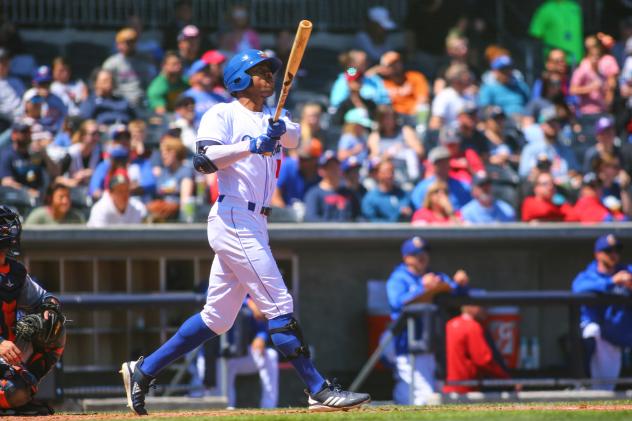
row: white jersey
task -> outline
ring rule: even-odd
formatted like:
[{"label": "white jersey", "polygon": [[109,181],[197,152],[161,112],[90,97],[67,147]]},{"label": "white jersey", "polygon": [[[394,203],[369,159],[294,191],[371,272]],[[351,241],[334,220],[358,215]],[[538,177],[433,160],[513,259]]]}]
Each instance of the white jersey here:
[{"label": "white jersey", "polygon": [[[268,206],[275,188],[281,163],[280,147],[272,156],[265,156],[258,154],[252,154],[238,161],[227,167],[217,170],[219,190],[220,194],[236,198],[262,206]],[[269,121],[275,110],[265,105],[262,112],[254,112],[249,110],[237,101],[229,103],[220,103],[215,105],[204,114],[199,125],[197,140],[213,141],[223,145],[231,145],[250,140],[266,133]],[[281,145],[292,148],[297,146],[300,132],[300,125],[291,121],[284,109],[281,117],[285,122],[287,131],[281,138]]]}]

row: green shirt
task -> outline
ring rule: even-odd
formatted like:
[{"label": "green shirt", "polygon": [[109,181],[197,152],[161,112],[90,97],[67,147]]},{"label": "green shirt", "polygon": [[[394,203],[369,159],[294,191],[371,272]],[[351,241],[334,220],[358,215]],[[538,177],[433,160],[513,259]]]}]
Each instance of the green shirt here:
[{"label": "green shirt", "polygon": [[165,107],[167,111],[171,112],[175,111],[175,103],[182,93],[189,88],[188,84],[181,78],[174,83],[170,83],[166,77],[161,73],[149,85],[147,94],[150,107],[153,110],[159,107]]},{"label": "green shirt", "polygon": [[54,220],[52,214],[47,206],[41,206],[32,210],[25,221],[25,225],[48,225],[71,224],[85,224],[85,219],[82,214],[73,209],[70,210],[62,220],[58,221]]},{"label": "green shirt", "polygon": [[549,0],[540,6],[536,11],[531,21],[529,32],[532,36],[540,39],[545,45],[543,50],[546,57],[551,48],[555,47],[561,49],[566,52],[568,64],[578,64],[583,56],[583,42],[582,13],[581,8],[574,0]]}]

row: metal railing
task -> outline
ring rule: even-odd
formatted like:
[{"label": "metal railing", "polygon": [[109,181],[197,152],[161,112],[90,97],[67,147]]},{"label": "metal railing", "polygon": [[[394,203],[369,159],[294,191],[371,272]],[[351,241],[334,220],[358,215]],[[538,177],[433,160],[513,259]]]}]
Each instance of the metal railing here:
[{"label": "metal railing", "polygon": [[[236,3],[247,5],[250,12],[250,20],[253,27],[264,30],[276,30],[294,28],[301,19],[311,19],[318,30],[341,31],[354,31],[364,26],[365,18],[368,9],[373,6],[380,5],[389,9],[392,18],[397,22],[403,22],[407,11],[407,1],[402,0],[214,0],[192,0],[193,18],[195,24],[207,29],[223,28],[228,20],[226,15],[231,6]],[[18,25],[39,26],[43,27],[62,26],[76,28],[117,28],[126,24],[129,16],[135,15],[141,18],[147,28],[159,28],[169,24],[173,20],[176,0],[5,0],[0,3],[2,16]]]},{"label": "metal railing", "polygon": [[[584,370],[582,344],[580,329],[580,306],[588,305],[632,304],[632,297],[610,294],[576,293],[558,290],[540,291],[500,291],[490,292],[482,290],[473,290],[467,295],[458,296],[447,294],[442,294],[435,297],[434,304],[424,304],[416,303],[406,306],[398,319],[390,323],[383,339],[364,365],[350,387],[352,391],[358,390],[370,374],[391,341],[406,328],[409,344],[409,357],[411,361],[416,353],[427,352],[426,345],[432,333],[425,328],[420,339],[415,339],[414,321],[423,317],[423,327],[430,326],[428,318],[433,315],[435,324],[440,317],[440,326],[444,326],[447,320],[443,319],[446,308],[457,307],[467,304],[486,306],[503,305],[549,307],[547,306],[565,306],[568,310],[568,325],[571,347],[574,351],[569,354],[570,379],[547,378],[543,379],[514,379],[508,380],[486,379],[449,383],[453,384],[475,386],[505,386],[519,384],[533,386],[561,387],[572,386],[577,390],[584,386],[607,383],[632,384],[630,378],[608,379],[588,379]],[[444,337],[443,329],[439,328],[436,332],[438,337],[436,344]]]}]

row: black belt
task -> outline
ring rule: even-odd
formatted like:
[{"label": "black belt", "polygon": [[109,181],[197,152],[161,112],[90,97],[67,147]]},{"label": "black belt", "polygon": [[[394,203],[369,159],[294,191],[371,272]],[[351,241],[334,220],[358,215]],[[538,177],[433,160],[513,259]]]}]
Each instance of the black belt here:
[{"label": "black belt", "polygon": [[[264,215],[265,216],[269,216],[271,212],[271,208],[269,207],[261,207],[260,213]],[[252,212],[254,212],[256,208],[256,204],[252,202],[246,202],[247,204],[247,208]],[[225,196],[226,195],[219,195],[218,198],[218,202],[222,202],[224,200]]]}]

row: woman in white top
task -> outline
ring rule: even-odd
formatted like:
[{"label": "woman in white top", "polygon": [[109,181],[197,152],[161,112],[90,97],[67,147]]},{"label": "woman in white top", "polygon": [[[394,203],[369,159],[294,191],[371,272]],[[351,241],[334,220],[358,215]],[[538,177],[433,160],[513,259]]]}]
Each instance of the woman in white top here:
[{"label": "woman in white top", "polygon": [[53,78],[50,91],[59,97],[67,108],[69,117],[80,115],[80,104],[88,98],[88,90],[86,85],[83,81],[79,79],[71,81],[71,69],[69,63],[62,57],[58,57],[53,60],[52,70]]}]

